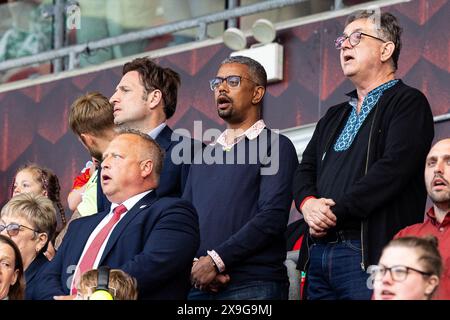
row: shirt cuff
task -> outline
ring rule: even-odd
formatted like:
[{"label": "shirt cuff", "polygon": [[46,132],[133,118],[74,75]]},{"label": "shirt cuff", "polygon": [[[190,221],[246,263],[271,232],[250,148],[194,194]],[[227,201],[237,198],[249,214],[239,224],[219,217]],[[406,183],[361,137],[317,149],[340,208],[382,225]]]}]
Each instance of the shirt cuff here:
[{"label": "shirt cuff", "polygon": [[221,273],[224,271],[225,271],[225,265],[223,261],[217,253],[216,251],[212,250],[208,250],[207,253],[212,259],[214,262],[220,274]]},{"label": "shirt cuff", "polygon": [[309,196],[305,198],[304,198],[302,202],[301,202],[299,206],[299,210],[303,209],[302,208],[302,207],[307,200],[312,199],[310,198],[316,199],[316,197],[314,196]]}]

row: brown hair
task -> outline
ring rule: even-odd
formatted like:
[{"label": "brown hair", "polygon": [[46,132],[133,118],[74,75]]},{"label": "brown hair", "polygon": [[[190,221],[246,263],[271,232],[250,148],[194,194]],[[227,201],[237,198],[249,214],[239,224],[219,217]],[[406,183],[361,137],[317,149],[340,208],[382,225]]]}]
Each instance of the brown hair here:
[{"label": "brown hair", "polygon": [[64,227],[66,224],[65,212],[60,199],[60,186],[59,181],[57,177],[53,172],[53,171],[47,168],[38,166],[37,164],[31,163],[25,165],[21,167],[17,170],[12,184],[10,190],[10,197],[12,197],[14,190],[15,178],[20,171],[27,170],[31,172],[36,182],[39,183],[46,192],[48,197],[57,207],[61,217],[61,221]]},{"label": "brown hair", "polygon": [[15,262],[14,271],[18,270],[19,272],[17,278],[17,280],[14,285],[10,286],[8,297],[11,300],[23,300],[25,295],[25,284],[23,264],[21,255],[20,251],[15,243],[8,237],[0,234],[0,242],[10,246],[13,249],[15,257]]},{"label": "brown hair", "polygon": [[[12,217],[17,216],[25,219],[32,225],[34,229],[40,232],[46,233],[49,241],[53,239],[56,231],[56,211],[51,200],[44,196],[24,193],[14,196],[1,210],[1,216],[7,216]],[[45,246],[41,249],[41,253],[45,251],[47,246]]]},{"label": "brown hair", "polygon": [[[417,250],[418,256],[418,260],[424,268],[426,272],[436,276],[441,277],[443,266],[442,258],[438,248],[438,239],[434,236],[430,236],[422,237],[417,237],[411,236],[399,238],[393,240],[389,242],[385,249],[389,247],[402,247],[409,248]],[[437,288],[430,294],[429,299],[433,295]]]},{"label": "brown hair", "polygon": [[90,92],[79,97],[72,103],[69,115],[69,124],[73,132],[79,136],[83,133],[91,133],[95,135],[100,136],[108,129],[114,128],[113,106],[109,102],[108,98],[98,92]]},{"label": "brown hair", "polygon": [[[391,41],[394,43],[395,47],[392,57],[393,64],[394,70],[398,70],[398,61],[402,45],[401,40],[402,29],[400,26],[396,17],[390,13],[385,12],[380,14],[379,20],[380,24],[379,29],[377,29],[378,36],[387,41]],[[374,10],[359,10],[349,15],[346,20],[345,25],[346,26],[356,20],[363,19],[376,19],[377,12]]]},{"label": "brown hair", "polygon": [[[114,298],[114,300],[136,300],[138,295],[137,284],[136,279],[123,271],[119,269],[110,269],[108,288],[111,289],[115,289],[110,291]],[[81,277],[79,286],[81,291],[88,294],[89,288],[93,288],[97,287],[98,275],[98,270],[94,269],[85,272]]]},{"label": "brown hair", "polygon": [[137,58],[132,61],[125,64],[122,73],[124,75],[131,71],[136,71],[140,74],[140,79],[145,89],[145,94],[143,98],[145,101],[149,93],[154,90],[157,89],[161,91],[164,103],[164,107],[163,109],[167,119],[171,118],[175,112],[177,103],[177,96],[178,88],[180,85],[180,77],[178,73],[169,68],[164,68],[158,65],[148,58]]}]

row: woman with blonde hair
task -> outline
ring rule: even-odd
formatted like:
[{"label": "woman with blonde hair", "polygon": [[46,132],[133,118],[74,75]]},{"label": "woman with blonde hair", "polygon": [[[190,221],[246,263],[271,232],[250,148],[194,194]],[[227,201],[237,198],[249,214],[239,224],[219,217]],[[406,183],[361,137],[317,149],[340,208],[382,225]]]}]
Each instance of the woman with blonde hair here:
[{"label": "woman with blonde hair", "polygon": [[38,282],[39,275],[49,261],[44,254],[50,241],[54,236],[56,228],[56,212],[51,200],[44,196],[40,195],[35,195],[27,193],[23,193],[15,196],[2,208],[0,218],[0,226],[1,234],[7,235],[15,242],[19,249],[23,262],[23,269],[25,270],[26,290],[26,299],[32,299],[34,288]]}]

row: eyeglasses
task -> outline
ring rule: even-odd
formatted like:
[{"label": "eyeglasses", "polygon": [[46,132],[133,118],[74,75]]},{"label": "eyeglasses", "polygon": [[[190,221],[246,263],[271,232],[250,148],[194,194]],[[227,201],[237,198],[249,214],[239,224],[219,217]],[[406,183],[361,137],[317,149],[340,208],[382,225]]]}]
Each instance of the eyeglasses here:
[{"label": "eyeglasses", "polygon": [[410,271],[414,271],[423,275],[424,276],[429,276],[433,273],[426,272],[413,268],[401,265],[398,265],[390,267],[389,268],[381,265],[377,265],[379,266],[374,266],[371,270],[371,274],[375,281],[381,281],[385,275],[388,270],[392,279],[397,282],[401,282],[406,279]]},{"label": "eyeglasses", "polygon": [[362,36],[364,35],[383,42],[384,43],[386,43],[386,41],[380,38],[358,31],[356,31],[347,36],[344,35],[339,37],[335,40],[335,48],[339,50],[342,48],[343,44],[348,37],[349,41],[349,42],[352,47],[354,47],[359,44]]},{"label": "eyeglasses", "polygon": [[241,82],[241,79],[245,79],[250,81],[256,84],[256,85],[260,85],[258,83],[252,80],[251,79],[236,75],[231,75],[225,78],[221,77],[216,77],[212,79],[209,81],[211,90],[213,91],[219,87],[223,82],[224,81],[226,81],[228,86],[231,87],[239,87]]},{"label": "eyeglasses", "polygon": [[39,231],[23,225],[15,223],[11,223],[7,225],[0,225],[0,233],[1,231],[2,233],[5,228],[7,233],[10,237],[15,236],[19,233],[21,227],[31,230],[37,233],[39,233]]}]

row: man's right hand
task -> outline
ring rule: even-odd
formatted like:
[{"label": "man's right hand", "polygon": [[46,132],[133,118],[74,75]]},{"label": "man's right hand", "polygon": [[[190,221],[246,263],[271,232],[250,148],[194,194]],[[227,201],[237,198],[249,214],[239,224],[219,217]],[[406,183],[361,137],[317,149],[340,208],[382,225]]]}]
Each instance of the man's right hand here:
[{"label": "man's right hand", "polygon": [[218,274],[214,279],[209,285],[207,288],[207,291],[215,293],[219,292],[222,288],[226,287],[228,283],[230,280],[230,276],[227,274]]},{"label": "man's right hand", "polygon": [[319,199],[311,198],[305,201],[301,209],[303,215],[305,220],[309,227],[318,233],[322,233],[330,228],[335,227],[337,219],[330,208],[336,204],[332,199],[322,198]]}]

